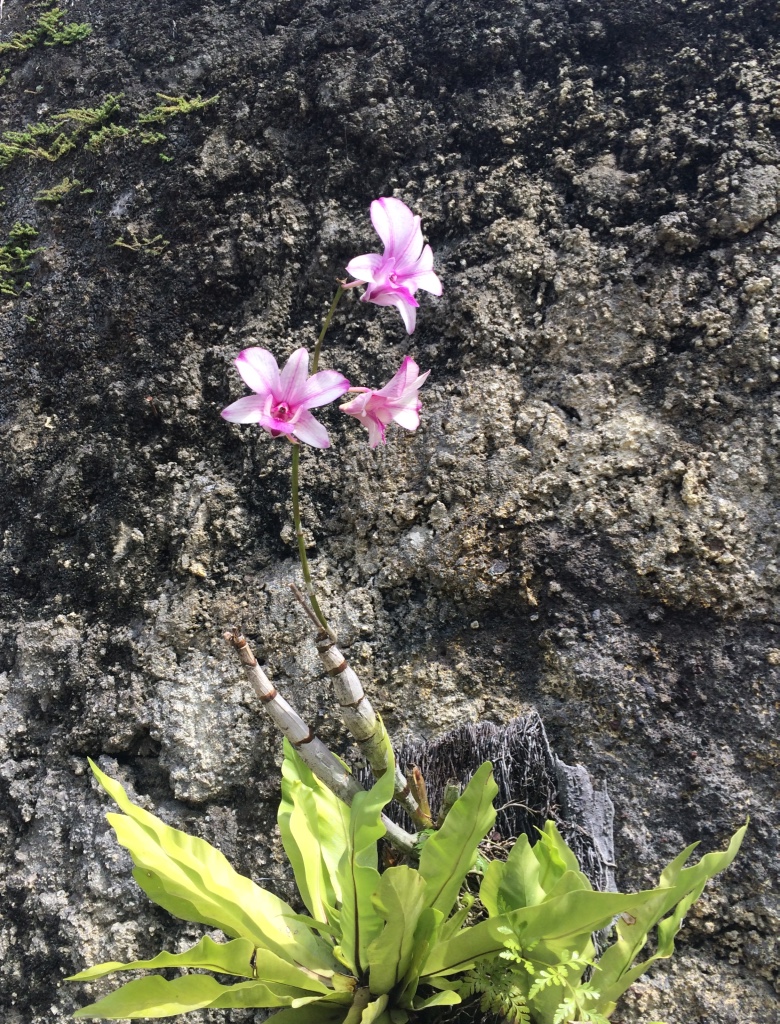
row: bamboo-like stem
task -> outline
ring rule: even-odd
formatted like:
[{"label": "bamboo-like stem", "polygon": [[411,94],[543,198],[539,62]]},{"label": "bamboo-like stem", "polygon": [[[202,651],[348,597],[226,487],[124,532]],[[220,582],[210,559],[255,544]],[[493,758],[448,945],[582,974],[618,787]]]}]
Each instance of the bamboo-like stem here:
[{"label": "bamboo-like stem", "polygon": [[[296,585],[291,583],[290,588],[317,630],[316,645],[322,664],[333,680],[333,687],[344,727],[352,734],[362,754],[377,778],[387,772],[387,758],[385,750],[385,728],[375,712],[370,699],[366,696],[359,679],[337,646],[334,635],[323,631],[314,612]],[[416,825],[423,827],[430,825],[430,815],[421,814],[418,804],[399,766],[395,765],[395,798]]]},{"label": "bamboo-like stem", "polygon": [[317,373],[321,349],[324,338],[336,309],[345,291],[344,286],[340,283],[322,326],[315,348],[312,361],[311,374]]},{"label": "bamboo-like stem", "polygon": [[[320,629],[316,642],[317,650],[324,667],[332,679],[334,693],[343,723],[355,739],[361,752],[366,759],[375,777],[381,777],[389,769],[386,748],[386,731],[381,720],[376,714],[357,675],[332,638]],[[418,804],[398,763],[394,770],[394,798],[403,807],[416,826],[425,828],[431,825],[430,817],[424,814]]]},{"label": "bamboo-like stem", "polygon": [[308,596],[321,628],[330,635],[332,634],[326,618],[319,605],[312,583],[300,513],[299,480],[300,445],[294,442],[293,446],[291,476],[291,489],[294,523],[294,531],[297,539],[300,563]]},{"label": "bamboo-like stem", "polygon": [[[285,699],[281,696],[258,664],[250,647],[244,636],[234,630],[223,635],[235,650],[244,668],[246,676],[266,712],[277,727],[286,737],[309,768],[335,795],[349,805],[362,788],[342,763],[315,734]],[[417,837],[407,832],[384,815],[381,815],[388,841],[399,850],[407,854],[413,854]]]},{"label": "bamboo-like stem", "polygon": [[[317,629],[316,647],[325,668],[333,682],[334,693],[344,725],[353,736],[377,779],[387,771],[388,765],[385,746],[386,734],[383,724],[374,711],[358,677],[336,645],[334,634],[323,630],[314,612],[308,605],[299,589],[293,583],[290,587],[305,612]],[[405,810],[416,826],[424,828],[431,826],[431,816],[421,810],[397,762],[394,773],[395,781],[394,798]]]}]

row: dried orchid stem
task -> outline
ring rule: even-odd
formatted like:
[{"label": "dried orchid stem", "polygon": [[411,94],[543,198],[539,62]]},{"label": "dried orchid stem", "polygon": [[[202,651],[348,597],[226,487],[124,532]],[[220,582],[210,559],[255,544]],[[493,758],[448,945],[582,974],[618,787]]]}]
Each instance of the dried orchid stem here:
[{"label": "dried orchid stem", "polygon": [[[267,713],[314,774],[338,797],[349,805],[362,788],[342,763],[313,732],[298,714],[278,692],[258,664],[248,643],[243,635],[234,630],[224,633],[224,637],[236,651],[245,671],[246,676]],[[409,854],[414,852],[417,837],[408,833],[383,815],[382,820],[385,827],[388,841],[400,851]]]},{"label": "dried orchid stem", "polygon": [[299,557],[307,593],[321,628],[330,634],[330,628],[317,600],[312,583],[300,513],[299,482],[300,444],[293,443],[291,486],[294,526],[294,531],[298,542]]},{"label": "dried orchid stem", "polygon": [[317,373],[322,343],[336,309],[344,293],[345,289],[344,285],[340,283],[322,326],[315,348],[312,361],[312,374]]},{"label": "dried orchid stem", "polygon": [[407,784],[419,808],[418,814],[421,821],[425,821],[425,827],[431,827],[433,824],[433,819],[427,792],[426,784],[422,772],[418,766],[412,765],[406,776]]},{"label": "dried orchid stem", "polygon": [[[386,750],[386,732],[363,689],[358,677],[331,637],[320,629],[316,643],[317,649],[326,671],[332,678],[334,693],[344,725],[355,739],[376,778],[383,775],[388,769]],[[429,827],[432,819],[419,806],[398,764],[395,763],[394,797],[418,827]]]}]

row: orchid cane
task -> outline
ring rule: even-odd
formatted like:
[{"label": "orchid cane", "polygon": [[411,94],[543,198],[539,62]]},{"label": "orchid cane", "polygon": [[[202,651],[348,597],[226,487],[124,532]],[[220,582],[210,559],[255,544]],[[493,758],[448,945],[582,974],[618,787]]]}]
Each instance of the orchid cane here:
[{"label": "orchid cane", "polygon": [[[235,631],[224,633],[224,638],[234,647],[244,668],[246,676],[266,712],[314,774],[337,796],[350,806],[356,795],[364,791],[345,766],[314,733],[289,703],[280,694],[257,663],[251,648],[243,635]],[[418,836],[410,834],[382,814],[388,840],[400,851],[409,854],[413,853]]]},{"label": "orchid cane", "polygon": [[[300,604],[317,629],[316,645],[319,656],[333,684],[333,692],[342,722],[353,737],[377,780],[388,770],[388,742],[385,728],[364,691],[358,676],[336,644],[335,638],[324,630],[313,611],[307,604],[299,589],[292,583],[291,588]],[[429,828],[432,824],[431,816],[421,808],[397,761],[394,766],[394,798],[405,810],[414,824],[420,828]]]}]

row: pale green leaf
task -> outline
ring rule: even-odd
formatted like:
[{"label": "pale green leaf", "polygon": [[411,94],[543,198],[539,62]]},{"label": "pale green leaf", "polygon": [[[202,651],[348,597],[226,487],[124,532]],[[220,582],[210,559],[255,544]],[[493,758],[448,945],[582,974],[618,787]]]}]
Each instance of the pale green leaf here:
[{"label": "pale green leaf", "polygon": [[286,920],[302,924],[315,931],[329,936],[333,936],[340,933],[336,925],[321,921],[318,921],[306,914],[291,914],[286,916]]},{"label": "pale green leaf", "polygon": [[315,918],[334,924],[334,909],[341,896],[338,879],[338,866],[348,842],[350,809],[315,777],[286,739],[283,767],[282,798],[279,809],[278,822],[285,851],[291,863],[304,903]]},{"label": "pale green leaf", "polygon": [[135,864],[134,878],[150,898],[175,916],[218,928],[233,938],[247,938],[257,946],[271,951],[283,959],[301,964],[313,970],[335,968],[329,944],[301,924],[287,919],[294,914],[288,904],[236,872],[221,853],[205,841],[168,826],[155,816],[131,802],[121,785],[108,777],[90,761],[95,776],[124,813],[107,815],[120,843],[128,849]]},{"label": "pale green leaf", "polygon": [[298,781],[291,781],[285,778],[282,782],[282,800],[280,804],[277,820],[284,848],[293,870],[297,886],[304,904],[315,920],[327,920],[327,905],[333,906],[335,899],[328,901],[325,895],[326,887],[317,826],[316,806],[312,792]]},{"label": "pale green leaf", "polygon": [[394,791],[394,760],[391,744],[386,740],[388,769],[369,791],[356,794],[350,809],[349,842],[339,865],[338,874],[342,897],[340,912],[341,939],[340,950],[343,961],[356,977],[368,968],[368,947],[383,928],[383,920],[371,901],[379,881],[377,843],[386,831],[381,819],[382,808],[392,799]]},{"label": "pale green leaf", "polygon": [[496,813],[492,803],[499,790],[492,776],[492,765],[486,761],[474,774],[464,792],[454,804],[447,815],[441,828],[430,836],[424,844],[420,856],[419,873],[426,882],[426,904],[447,916],[455,903],[465,876],[474,864],[479,844],[493,826]]},{"label": "pale green leaf", "polygon": [[[249,939],[238,939],[225,943],[216,942],[208,936],[204,936],[197,944],[187,951],[177,954],[162,952],[152,959],[127,962],[108,962],[93,966],[67,979],[69,981],[90,981],[114,972],[131,970],[176,967],[186,967],[208,969],[218,973],[253,978],[252,958],[256,948]],[[285,963],[287,971],[297,970]],[[281,981],[280,977],[266,980]],[[298,970],[302,981],[305,976]]]},{"label": "pale green leaf", "polygon": [[[547,820],[540,834],[540,839],[533,847],[533,853],[537,858],[542,869],[540,880],[545,890],[549,892],[551,886],[564,872],[571,871],[576,872],[580,870],[580,866],[574,853],[566,843],[552,820]],[[545,869],[553,876],[547,881]]]},{"label": "pale green leaf", "polygon": [[[532,849],[527,835],[521,834],[514,844],[505,863],[492,862],[480,889],[480,898],[491,916],[539,904],[545,898],[545,891],[540,882],[541,867],[539,858]],[[493,864],[501,864],[501,869],[496,871]]]},{"label": "pale green leaf", "polygon": [[419,1012],[436,1006],[455,1005],[459,1004],[462,1000],[460,995],[456,992],[452,990],[444,990],[438,992],[423,1000],[415,1000],[414,1005],[415,1011]]},{"label": "pale green leaf", "polygon": [[461,931],[446,943],[440,943],[433,948],[423,968],[423,977],[466,969],[482,956],[499,954],[505,948],[506,928],[515,932],[522,945],[526,946],[533,942],[567,939],[597,930],[609,924],[614,916],[632,906],[639,906],[653,898],[653,891],[626,895],[578,889],[540,904],[486,920]]},{"label": "pale green leaf", "polygon": [[408,970],[402,981],[402,987],[396,1002],[398,1006],[410,1010],[419,985],[421,972],[431,953],[438,945],[438,937],[443,923],[443,913],[427,906],[421,913],[415,934],[412,955]]},{"label": "pale green leaf", "polygon": [[[601,997],[596,1009],[609,1015],[618,997],[651,966],[655,960],[671,956],[674,948],[674,940],[690,907],[700,896],[708,880],[729,866],[740,848],[747,828],[747,824],[736,832],[725,851],[714,851],[705,855],[694,867],[684,867],[697,843],[688,847],[663,870],[659,888],[650,892],[653,899],[636,908],[626,907],[627,918],[620,918],[616,925],[616,941],[607,949],[598,962],[598,986]],[[655,954],[636,966],[632,965],[644,946],[649,932],[657,924],[657,948]]]},{"label": "pale green leaf", "polygon": [[372,1000],[370,991],[366,986],[356,987],[349,1010],[345,1020],[345,1024],[360,1024],[363,1012]]},{"label": "pale green leaf", "polygon": [[414,949],[415,931],[425,904],[425,883],[417,871],[407,866],[398,866],[387,869],[381,877],[372,902],[386,924],[370,945],[367,952],[370,970],[369,985],[370,991],[376,995],[390,992],[405,975],[410,965]]},{"label": "pale green leaf", "polygon": [[331,991],[328,995],[302,1005],[298,1005],[298,1000],[293,1006],[278,1011],[269,1018],[276,1024],[339,1024],[345,1020],[352,1004],[355,979],[350,979],[354,987],[347,990]]},{"label": "pale green leaf", "polygon": [[283,1009],[273,1014],[269,1019],[274,1024],[343,1024],[348,1011],[348,1006],[332,1004],[324,1000],[320,1000],[302,1007]]},{"label": "pale green leaf", "polygon": [[350,807],[342,801],[320,780],[314,775],[286,739],[284,743],[285,756],[296,773],[298,778],[313,794],[317,808],[318,824],[318,833],[325,874],[334,891],[334,896],[337,903],[341,902],[341,893],[339,888],[338,869],[349,839]]},{"label": "pale green leaf", "polygon": [[498,860],[491,860],[483,876],[479,892],[480,899],[490,918],[505,912],[507,908],[500,905],[500,893],[507,868],[506,862]]},{"label": "pale green leaf", "polygon": [[78,1018],[90,1017],[104,1019],[143,1019],[167,1017],[203,1008],[254,1007],[272,1007],[289,1006],[298,998],[310,998],[306,992],[280,985],[269,985],[252,981],[224,987],[209,975],[190,974],[168,982],[157,975],[131,981],[99,1001],[76,1012],[74,1016]]},{"label": "pale green leaf", "polygon": [[544,902],[547,902],[553,899],[571,892],[580,891],[592,891],[591,884],[585,875],[578,869],[573,870],[566,870],[554,883],[545,895]]},{"label": "pale green leaf", "polygon": [[459,899],[461,905],[459,909],[451,915],[442,925],[439,934],[439,941],[446,941],[460,930],[466,922],[475,901],[475,897],[473,894],[461,892]]},{"label": "pale green leaf", "polygon": [[385,1013],[389,999],[388,994],[382,994],[376,1000],[369,1002],[363,1011],[360,1020],[360,1024],[374,1024],[382,1018]]}]

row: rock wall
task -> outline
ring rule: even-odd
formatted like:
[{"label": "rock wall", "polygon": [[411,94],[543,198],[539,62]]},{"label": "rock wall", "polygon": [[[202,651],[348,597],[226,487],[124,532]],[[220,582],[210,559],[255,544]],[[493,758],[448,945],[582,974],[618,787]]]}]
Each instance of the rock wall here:
[{"label": "rock wall", "polygon": [[[88,991],[60,980],[89,962],[145,956],[199,934],[157,912],[134,886],[84,766],[94,756],[166,818],[215,842],[240,869],[288,894],[291,884],[273,833],[280,748],[219,636],[235,622],[255,641],[269,672],[339,750],[348,745],[331,716],[306,626],[286,587],[298,574],[290,522],[288,445],[219,419],[219,409],[244,393],[231,359],[246,344],[266,345],[281,357],[313,340],[339,274],[352,256],[376,247],[367,214],[371,199],[394,193],[420,213],[446,290],[440,301],[422,297],[418,331],[409,340],[395,311],[344,301],[327,342],[324,359],[359,384],[385,382],[408,351],[427,369],[423,428],[370,452],[360,427],[329,411],[332,451],[303,453],[304,513],[317,587],[376,704],[397,736],[429,737],[462,720],[504,721],[535,705],[560,756],[607,782],[615,804],[619,884],[641,888],[690,840],[714,849],[751,814],[745,851],[691,913],[677,958],[638,986],[615,1016],[625,1024],[769,1024],[777,1019],[777,698],[777,329],[780,281],[780,51],[775,0],[482,0],[350,0],[72,0],[64,20],[92,26],[88,38],[18,40],[39,22],[41,8],[6,0],[0,30],[0,78],[3,275],[0,335],[0,427],[3,457],[0,635],[0,1003],[4,1024],[55,1022],[86,1002]],[[250,1022],[262,1013],[193,1013],[192,1021]]]}]

